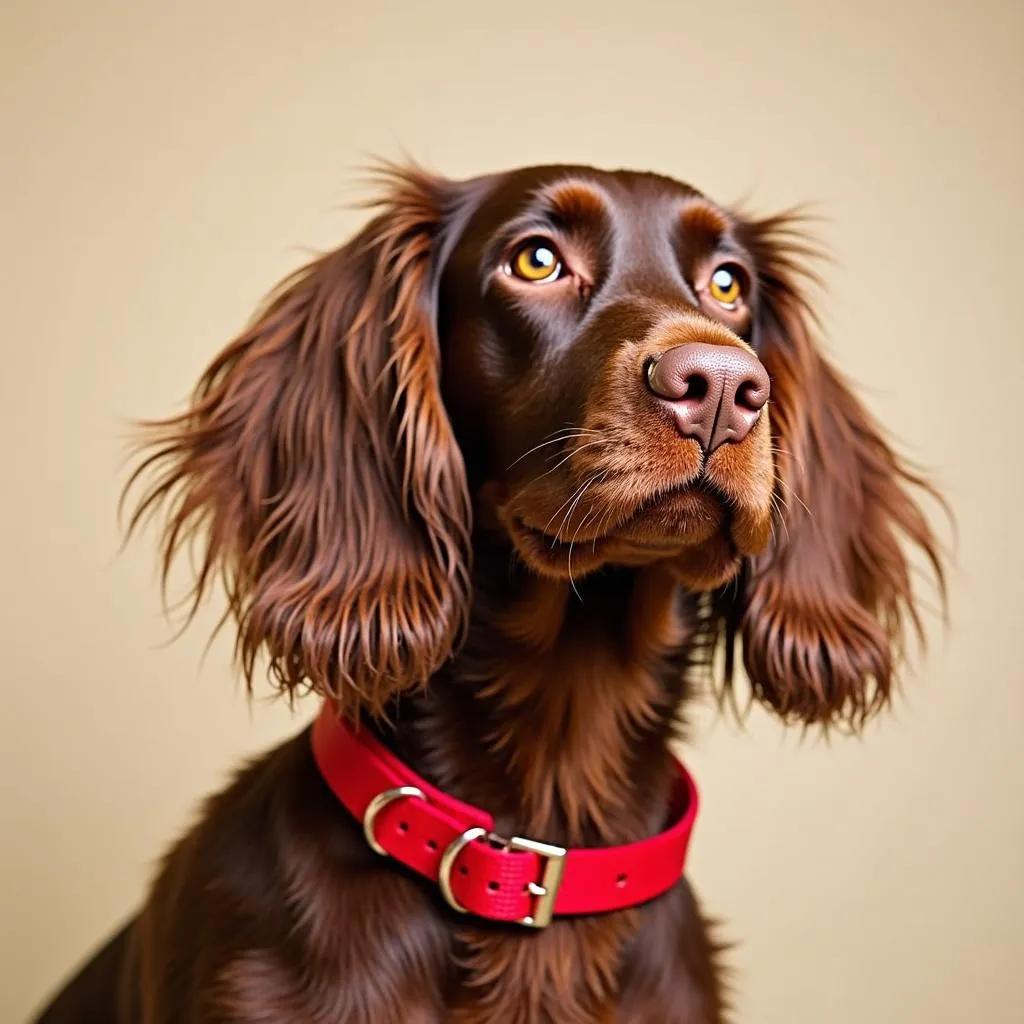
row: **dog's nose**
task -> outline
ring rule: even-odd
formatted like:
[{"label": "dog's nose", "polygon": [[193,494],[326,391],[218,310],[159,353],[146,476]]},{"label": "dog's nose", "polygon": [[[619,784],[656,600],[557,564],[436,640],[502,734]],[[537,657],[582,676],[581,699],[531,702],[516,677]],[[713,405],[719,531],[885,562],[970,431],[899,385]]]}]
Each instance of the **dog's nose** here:
[{"label": "dog's nose", "polygon": [[688,343],[668,350],[647,364],[646,373],[648,386],[653,393],[663,399],[673,413],[680,433],[698,440],[708,456],[723,443],[742,441],[756,423],[769,397],[770,385],[767,371],[755,355],[735,346],[703,343]]}]

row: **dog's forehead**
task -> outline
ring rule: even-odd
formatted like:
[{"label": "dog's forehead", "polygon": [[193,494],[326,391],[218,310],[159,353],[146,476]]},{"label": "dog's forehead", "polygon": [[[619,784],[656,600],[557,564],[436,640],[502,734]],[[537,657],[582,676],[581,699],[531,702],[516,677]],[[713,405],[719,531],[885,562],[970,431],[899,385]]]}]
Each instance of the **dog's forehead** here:
[{"label": "dog's forehead", "polygon": [[492,224],[518,217],[532,210],[562,210],[585,217],[590,214],[622,212],[651,214],[660,211],[671,214],[688,201],[696,199],[710,202],[703,194],[689,184],[658,173],[625,169],[608,170],[585,165],[552,165],[522,167],[492,177],[480,197],[478,212]]}]

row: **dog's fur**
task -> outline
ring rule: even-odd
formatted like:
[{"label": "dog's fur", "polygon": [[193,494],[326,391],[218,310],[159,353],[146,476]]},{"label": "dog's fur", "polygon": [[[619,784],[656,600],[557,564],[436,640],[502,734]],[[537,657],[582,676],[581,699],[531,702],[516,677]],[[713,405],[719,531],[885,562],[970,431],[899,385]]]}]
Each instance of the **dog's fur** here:
[{"label": "dog's fur", "polygon": [[[664,827],[671,773],[670,749],[695,670],[709,671],[715,648],[726,650],[719,696],[729,695],[737,644],[755,697],[788,722],[858,728],[891,698],[906,624],[921,630],[905,548],[918,547],[942,586],[940,550],[913,494],[930,489],[895,456],[877,425],[817,346],[807,295],[809,248],[791,217],[750,220],[663,176],[544,166],[455,183],[415,170],[388,170],[377,215],[354,239],[288,278],[248,327],[207,369],[185,414],[147,427],[132,525],[162,514],[164,569],[197,540],[196,602],[221,578],[237,633],[237,659],[250,685],[263,664],[285,694],[311,691],[364,722],[435,785],[494,812],[499,831],[575,846],[632,842]],[[169,854],[139,915],[56,999],[42,1021],[135,1024],[432,1024],[436,1022],[713,1024],[726,1012],[717,949],[686,880],[646,907],[555,922],[545,932],[497,926],[450,913],[433,887],[376,855],[317,774],[304,732],[243,771]],[[690,340],[740,348],[758,355],[771,376],[772,399],[748,437],[705,456],[643,382],[648,359]],[[541,238],[563,270],[543,285],[517,278],[514,262],[524,240]],[[723,306],[708,289],[711,273],[726,262],[745,289],[741,301]]]}]

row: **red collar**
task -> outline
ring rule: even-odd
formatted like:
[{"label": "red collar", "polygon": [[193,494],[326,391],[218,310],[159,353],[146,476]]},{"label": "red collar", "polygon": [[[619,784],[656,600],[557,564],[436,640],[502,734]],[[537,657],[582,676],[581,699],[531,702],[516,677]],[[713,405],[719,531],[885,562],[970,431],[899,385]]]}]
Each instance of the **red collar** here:
[{"label": "red collar", "polygon": [[544,928],[553,916],[594,914],[639,905],[669,890],[681,877],[698,806],[696,785],[682,764],[676,761],[678,776],[672,799],[672,825],[649,839],[614,847],[569,849],[518,837],[506,839],[494,835],[492,815],[441,792],[411,770],[367,730],[353,730],[326,703],[312,728],[312,750],[321,774],[338,799],[362,825],[368,844],[381,855],[389,856],[437,884],[449,905],[458,911],[493,920]]}]

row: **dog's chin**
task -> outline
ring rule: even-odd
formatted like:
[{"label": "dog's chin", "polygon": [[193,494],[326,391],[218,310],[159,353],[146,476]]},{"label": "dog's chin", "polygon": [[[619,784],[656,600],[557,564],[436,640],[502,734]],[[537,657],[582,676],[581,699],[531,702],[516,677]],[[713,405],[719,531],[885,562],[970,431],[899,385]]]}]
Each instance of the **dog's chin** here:
[{"label": "dog's chin", "polygon": [[507,508],[501,510],[499,518],[519,557],[534,573],[549,578],[575,581],[605,566],[643,567],[660,563],[667,565],[680,582],[693,590],[709,590],[724,585],[737,575],[747,552],[740,549],[733,535],[733,519],[719,499],[704,490],[690,488],[668,494],[637,510],[623,522],[605,534],[584,539],[559,537],[532,525],[522,516]]}]

